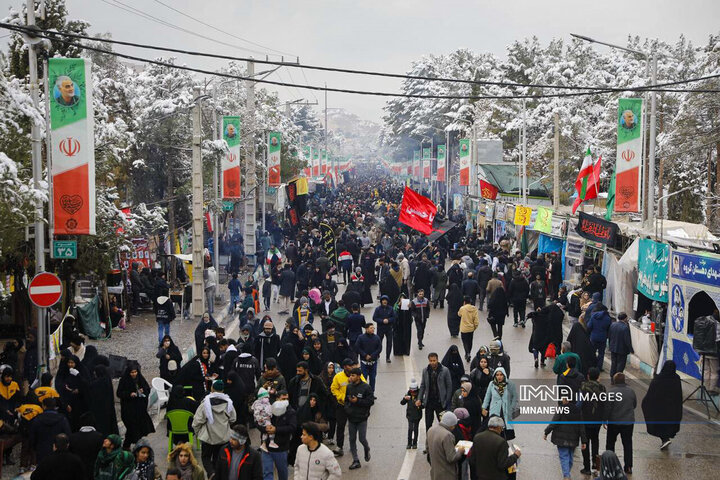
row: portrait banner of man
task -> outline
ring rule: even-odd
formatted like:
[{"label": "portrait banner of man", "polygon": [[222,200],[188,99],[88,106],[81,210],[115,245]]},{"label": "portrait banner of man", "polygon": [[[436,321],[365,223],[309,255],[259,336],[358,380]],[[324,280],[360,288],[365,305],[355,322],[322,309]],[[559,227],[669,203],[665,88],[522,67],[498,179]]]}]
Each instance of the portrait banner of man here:
[{"label": "portrait banner of man", "polygon": [[94,143],[91,61],[87,59],[65,58],[50,58],[48,62],[48,84],[52,99],[49,103],[50,111],[51,164],[53,207],[52,230],[53,235],[95,235],[95,209],[96,203],[95,180]]},{"label": "portrait banner of man", "polygon": [[470,139],[459,139],[459,151],[460,169],[459,186],[470,186],[470,147]]},{"label": "portrait banner of man", "polygon": [[640,167],[642,163],[642,98],[633,99],[621,98],[618,104],[617,123],[617,141],[615,197],[615,212],[635,212],[639,211],[640,184],[641,180]]},{"label": "portrait banner of man", "polygon": [[268,135],[268,155],[267,159],[268,177],[268,185],[272,187],[280,186],[281,182],[281,140],[282,134],[279,132],[270,132]]},{"label": "portrait banner of man", "polygon": [[241,124],[239,116],[222,116],[222,131],[223,139],[227,144],[228,148],[223,157],[221,163],[222,178],[221,185],[221,197],[224,199],[237,199],[241,197],[241,181],[240,156],[241,132],[240,128]]}]

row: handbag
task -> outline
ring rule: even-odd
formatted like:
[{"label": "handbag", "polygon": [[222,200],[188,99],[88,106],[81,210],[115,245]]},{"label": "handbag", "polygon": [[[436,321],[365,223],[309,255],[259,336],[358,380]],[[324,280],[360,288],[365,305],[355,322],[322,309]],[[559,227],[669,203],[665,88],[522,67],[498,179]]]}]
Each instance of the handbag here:
[{"label": "handbag", "polygon": [[545,357],[548,358],[556,358],[556,349],[554,343],[549,343],[547,348],[545,352]]}]

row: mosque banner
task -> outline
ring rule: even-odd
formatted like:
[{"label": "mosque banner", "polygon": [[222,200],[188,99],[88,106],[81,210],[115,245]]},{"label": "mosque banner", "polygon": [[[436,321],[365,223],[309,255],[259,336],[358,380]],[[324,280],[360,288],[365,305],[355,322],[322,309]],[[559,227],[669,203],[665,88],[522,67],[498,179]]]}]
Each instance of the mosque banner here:
[{"label": "mosque banner", "polygon": [[615,212],[638,212],[640,203],[641,179],[640,169],[642,161],[643,132],[642,123],[642,98],[633,99],[621,98],[618,105],[617,128],[616,170],[615,189]]},{"label": "mosque banner", "polygon": [[273,187],[281,186],[281,142],[282,134],[279,132],[269,132],[268,139],[268,186]]},{"label": "mosque banner", "polygon": [[87,59],[65,58],[52,58],[48,60],[49,85],[52,98],[50,102],[51,143],[52,157],[51,163],[53,208],[52,235],[95,235],[96,231],[95,221],[96,215],[94,141],[91,61]]},{"label": "mosque banner", "polygon": [[459,186],[470,186],[470,139],[460,139],[459,144],[459,155],[460,165]]},{"label": "mosque banner", "polygon": [[221,163],[222,176],[221,189],[221,197],[224,199],[239,199],[241,195],[240,145],[240,116],[224,116],[222,120],[222,130],[223,138],[229,147]]}]

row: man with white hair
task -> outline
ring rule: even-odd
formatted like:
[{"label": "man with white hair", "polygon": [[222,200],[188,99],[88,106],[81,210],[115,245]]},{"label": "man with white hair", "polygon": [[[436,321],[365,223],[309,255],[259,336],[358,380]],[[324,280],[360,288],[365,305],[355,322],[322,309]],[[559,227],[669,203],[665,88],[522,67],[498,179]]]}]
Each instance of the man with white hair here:
[{"label": "man with white hair", "polygon": [[72,79],[68,76],[63,75],[58,77],[56,80],[55,85],[59,93],[59,95],[55,97],[57,103],[63,106],[73,106],[79,102],[79,97],[75,93],[75,85]]},{"label": "man with white hair", "polygon": [[515,447],[513,455],[508,455],[509,447],[507,441],[503,438],[502,433],[505,426],[504,420],[500,417],[494,416],[488,420],[488,429],[474,436],[472,450],[468,458],[468,462],[475,467],[476,477],[479,480],[489,480],[506,479],[507,475],[508,469],[515,464],[521,455],[521,451]]},{"label": "man with white hair", "polygon": [[464,457],[465,451],[464,447],[455,448],[455,437],[452,433],[458,422],[457,416],[452,412],[448,411],[443,413],[440,422],[429,429],[427,433],[427,451],[430,459],[431,469],[430,474],[432,480],[436,480],[453,479],[457,478],[457,468],[458,464]]}]

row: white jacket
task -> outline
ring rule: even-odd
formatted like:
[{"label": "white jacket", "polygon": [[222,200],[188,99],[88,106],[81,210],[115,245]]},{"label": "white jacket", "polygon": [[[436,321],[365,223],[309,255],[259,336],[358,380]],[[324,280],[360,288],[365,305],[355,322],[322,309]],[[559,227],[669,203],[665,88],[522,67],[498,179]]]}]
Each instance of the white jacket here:
[{"label": "white jacket", "polygon": [[337,480],[341,478],[342,472],[339,465],[332,452],[328,447],[321,443],[316,450],[311,452],[305,444],[300,445],[297,450],[296,458],[294,466],[294,480]]}]

